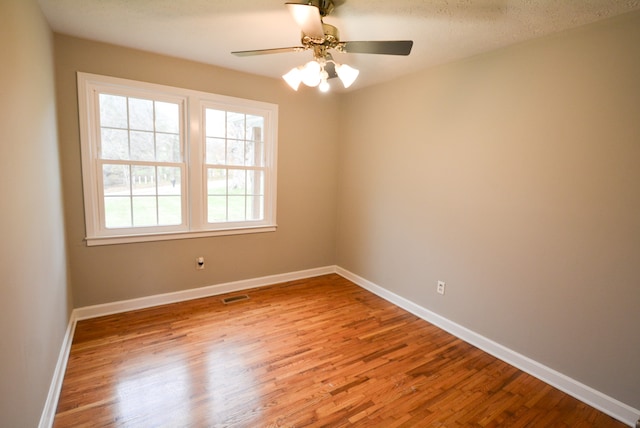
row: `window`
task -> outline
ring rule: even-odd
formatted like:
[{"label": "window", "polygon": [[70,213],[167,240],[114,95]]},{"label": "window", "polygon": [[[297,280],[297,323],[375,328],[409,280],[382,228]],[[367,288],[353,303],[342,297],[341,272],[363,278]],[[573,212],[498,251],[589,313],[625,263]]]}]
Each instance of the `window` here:
[{"label": "window", "polygon": [[275,230],[277,105],[176,88],[78,72],[78,86],[85,212],[88,245],[104,244],[269,231]]},{"label": "window", "polygon": [[209,105],[205,108],[206,162],[207,186],[207,210],[209,223],[226,222],[241,222],[261,219],[264,215],[264,185],[266,169],[264,162],[264,143],[261,138],[264,127],[264,116],[225,111],[222,106]]}]

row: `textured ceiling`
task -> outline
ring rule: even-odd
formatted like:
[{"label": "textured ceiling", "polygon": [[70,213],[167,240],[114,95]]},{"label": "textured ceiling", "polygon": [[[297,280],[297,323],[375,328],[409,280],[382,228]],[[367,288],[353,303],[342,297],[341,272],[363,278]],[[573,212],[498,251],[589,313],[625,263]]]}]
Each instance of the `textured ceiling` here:
[{"label": "textured ceiling", "polygon": [[[338,27],[342,40],[415,40],[410,57],[334,53],[334,59],[360,69],[361,73],[353,89],[384,81],[428,67],[607,18],[640,8],[640,0],[335,0],[336,10],[323,21]],[[311,51],[238,58],[231,55],[230,51],[299,46],[300,33],[284,5],[285,0],[40,0],[40,5],[53,30],[60,33],[151,51],[266,76],[279,77],[293,67],[309,61],[312,57]]]}]

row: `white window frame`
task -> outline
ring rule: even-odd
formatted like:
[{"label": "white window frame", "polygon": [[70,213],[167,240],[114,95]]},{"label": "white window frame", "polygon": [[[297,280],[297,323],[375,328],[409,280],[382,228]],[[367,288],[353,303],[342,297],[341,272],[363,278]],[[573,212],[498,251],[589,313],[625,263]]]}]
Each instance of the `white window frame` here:
[{"label": "white window frame", "polygon": [[[77,77],[81,151],[86,233],[86,242],[88,246],[237,234],[270,232],[276,230],[277,142],[278,106],[274,104],[131,80],[78,72]],[[116,94],[178,103],[181,108],[181,144],[183,156],[182,163],[182,225],[118,228],[109,229],[105,227],[104,206],[102,195],[102,174],[99,153],[100,132],[98,99],[100,93]],[[212,106],[228,111],[264,116],[265,173],[264,194],[264,216],[263,220],[211,223],[207,222],[207,182],[205,162],[206,139],[204,133],[205,109]]]}]

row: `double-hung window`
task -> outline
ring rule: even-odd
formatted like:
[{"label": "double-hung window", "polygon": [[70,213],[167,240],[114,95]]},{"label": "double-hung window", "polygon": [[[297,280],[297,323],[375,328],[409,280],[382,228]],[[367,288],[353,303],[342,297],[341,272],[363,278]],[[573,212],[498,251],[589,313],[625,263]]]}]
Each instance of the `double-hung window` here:
[{"label": "double-hung window", "polygon": [[275,229],[276,181],[277,105],[171,87],[78,72],[78,88],[86,229],[88,245],[271,231]]}]

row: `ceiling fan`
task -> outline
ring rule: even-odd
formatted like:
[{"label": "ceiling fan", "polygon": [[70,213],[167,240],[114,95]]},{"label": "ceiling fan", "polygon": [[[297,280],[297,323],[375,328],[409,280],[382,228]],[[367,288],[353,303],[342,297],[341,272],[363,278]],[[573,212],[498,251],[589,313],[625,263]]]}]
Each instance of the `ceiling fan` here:
[{"label": "ceiling fan", "polygon": [[385,54],[390,55],[409,55],[414,42],[410,40],[380,41],[341,41],[336,27],[323,22],[323,18],[331,13],[334,9],[334,4],[332,0],[310,0],[306,3],[285,3],[294,20],[302,30],[301,46],[231,52],[235,55],[240,57],[257,55],[313,50],[314,59],[303,66],[296,67],[283,76],[286,82],[296,91],[301,82],[308,86],[318,86],[321,91],[326,92],[329,88],[328,79],[338,77],[346,88],[354,82],[360,71],[346,65],[335,62],[329,50],[334,50],[341,53]]}]

